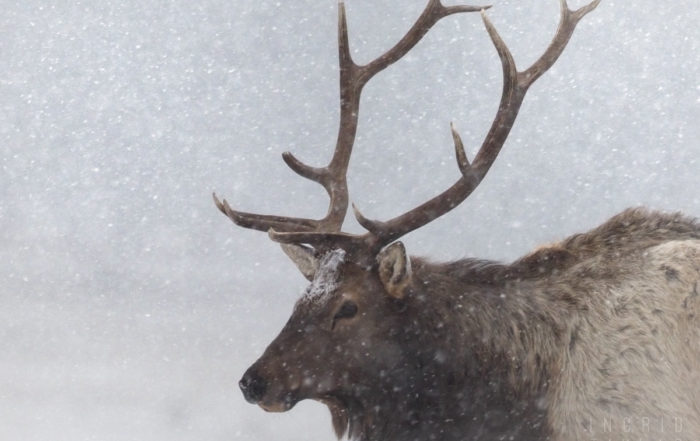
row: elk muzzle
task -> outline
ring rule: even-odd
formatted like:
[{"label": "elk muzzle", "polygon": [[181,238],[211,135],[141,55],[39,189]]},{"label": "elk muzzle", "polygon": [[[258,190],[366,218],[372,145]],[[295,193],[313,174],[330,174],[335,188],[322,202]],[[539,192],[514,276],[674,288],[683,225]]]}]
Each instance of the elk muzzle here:
[{"label": "elk muzzle", "polygon": [[239,386],[246,400],[252,404],[258,404],[262,399],[267,389],[267,382],[261,375],[260,376],[254,368],[249,368],[239,382]]},{"label": "elk muzzle", "polygon": [[257,405],[269,412],[284,412],[290,409],[300,400],[298,388],[288,388],[274,379],[266,376],[255,365],[248,369],[239,382],[239,386],[245,398],[249,403]]}]

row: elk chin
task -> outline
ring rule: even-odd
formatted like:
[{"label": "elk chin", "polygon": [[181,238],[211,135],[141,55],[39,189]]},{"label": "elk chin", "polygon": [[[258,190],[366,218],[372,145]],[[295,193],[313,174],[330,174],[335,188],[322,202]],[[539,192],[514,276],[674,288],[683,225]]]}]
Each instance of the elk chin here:
[{"label": "elk chin", "polygon": [[280,413],[285,412],[291,409],[301,400],[296,392],[289,392],[283,395],[281,399],[269,400],[264,400],[257,403],[261,408],[267,412],[276,413]]}]

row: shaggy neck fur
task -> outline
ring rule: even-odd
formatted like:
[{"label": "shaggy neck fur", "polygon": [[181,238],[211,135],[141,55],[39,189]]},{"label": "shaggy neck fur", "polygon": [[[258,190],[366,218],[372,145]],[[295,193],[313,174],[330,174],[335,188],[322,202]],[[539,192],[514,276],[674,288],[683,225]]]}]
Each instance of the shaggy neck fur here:
[{"label": "shaggy neck fur", "polygon": [[335,402],[334,423],[340,433],[347,426],[349,438],[361,441],[430,439],[451,440],[508,438],[541,440],[548,436],[544,421],[546,406],[545,395],[550,371],[555,368],[556,348],[560,346],[560,320],[568,306],[565,302],[560,307],[547,302],[536,293],[533,281],[519,279],[508,281],[507,273],[512,273],[514,267],[488,262],[466,260],[447,265],[433,265],[419,259],[413,259],[414,277],[412,288],[405,301],[397,306],[404,318],[401,329],[395,330],[412,365],[398,367],[395,372],[387,373],[383,382],[370,389],[353,391],[352,398],[345,397]]}]

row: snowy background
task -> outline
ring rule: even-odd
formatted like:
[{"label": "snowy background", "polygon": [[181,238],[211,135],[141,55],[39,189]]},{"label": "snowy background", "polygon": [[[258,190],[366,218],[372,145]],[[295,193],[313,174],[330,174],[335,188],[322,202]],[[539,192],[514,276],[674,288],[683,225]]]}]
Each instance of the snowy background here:
[{"label": "snowy background", "polygon": [[[214,208],[210,195],[214,190],[244,210],[318,217],[325,212],[327,200],[321,188],[294,175],[279,158],[286,149],[312,165],[326,165],[334,143],[338,117],[335,1],[301,0],[1,1],[0,12],[0,440],[333,440],[328,412],[320,403],[304,402],[287,414],[268,414],[242,400],[237,380],[283,325],[305,281],[266,235],[237,228]],[[445,260],[469,256],[511,260],[540,244],[591,228],[628,206],[643,205],[700,216],[700,8],[698,0],[655,1],[606,0],[582,22],[559,63],[533,86],[501,156],[473,197],[449,215],[404,238],[410,252]],[[473,156],[496,110],[501,88],[500,64],[477,13],[446,18],[405,59],[378,76],[365,88],[357,143],[349,174],[351,197],[369,217],[387,218],[409,209],[447,187],[457,178],[448,123],[454,120]],[[366,62],[394,44],[423,9],[422,0],[348,0],[350,37],[357,61]],[[540,56],[556,27],[559,7],[556,0],[495,0],[489,14],[523,69]]]}]

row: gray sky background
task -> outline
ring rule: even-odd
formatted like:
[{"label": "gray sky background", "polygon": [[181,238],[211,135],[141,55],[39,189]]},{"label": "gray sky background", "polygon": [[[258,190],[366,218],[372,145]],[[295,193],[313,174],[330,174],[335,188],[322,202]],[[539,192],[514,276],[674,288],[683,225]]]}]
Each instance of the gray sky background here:
[{"label": "gray sky background", "polygon": [[[244,210],[317,217],[326,212],[325,192],[289,171],[279,156],[288,149],[312,165],[326,165],[338,130],[336,2],[247,0],[161,1],[4,1],[0,2],[0,347],[0,438],[11,440],[333,440],[327,409],[317,403],[302,403],[286,414],[268,414],[244,401],[235,384],[281,328],[305,282],[266,235],[237,228],[215,210],[210,195],[213,190]],[[606,0],[582,22],[559,62],[532,87],[505,148],[483,184],[461,207],[404,239],[410,253],[446,260],[474,256],[510,261],[537,246],[593,227],[628,206],[642,205],[700,216],[700,3],[694,0],[668,2]],[[375,78],[364,91],[359,131],[349,175],[351,197],[368,217],[391,218],[443,190],[458,177],[448,123],[454,120],[473,156],[495,113],[501,89],[500,64],[477,13],[445,18],[406,58]],[[394,44],[423,9],[424,1],[348,0],[351,44],[357,61],[366,62]],[[557,26],[558,6],[555,0],[495,0],[489,14],[523,70],[542,53]],[[360,231],[351,220],[346,229]]]}]

